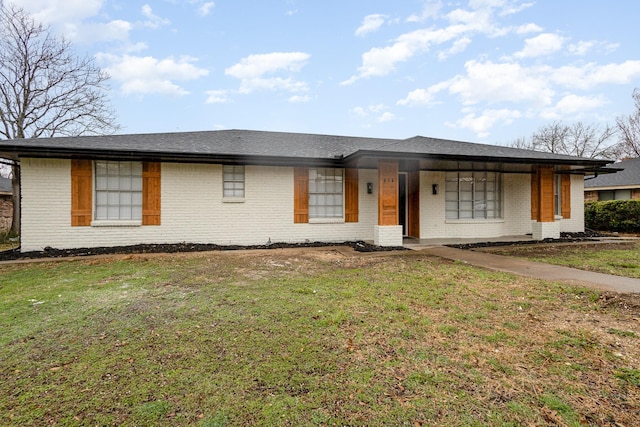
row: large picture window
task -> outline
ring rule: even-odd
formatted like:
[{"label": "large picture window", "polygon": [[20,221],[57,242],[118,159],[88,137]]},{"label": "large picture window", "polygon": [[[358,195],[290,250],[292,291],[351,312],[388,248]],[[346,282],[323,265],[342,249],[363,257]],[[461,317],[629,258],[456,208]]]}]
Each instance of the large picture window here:
[{"label": "large picture window", "polygon": [[502,181],[500,173],[490,172],[446,172],[445,200],[446,204],[446,218],[451,219],[493,219],[502,218]]},{"label": "large picture window", "polygon": [[238,198],[244,198],[245,194],[245,170],[244,166],[232,165],[225,165],[223,168],[223,197]]},{"label": "large picture window", "polygon": [[344,218],[344,187],[343,182],[344,180],[343,169],[331,168],[311,168],[309,171],[309,218]]},{"label": "large picture window", "polygon": [[95,220],[142,220],[142,162],[95,161]]}]

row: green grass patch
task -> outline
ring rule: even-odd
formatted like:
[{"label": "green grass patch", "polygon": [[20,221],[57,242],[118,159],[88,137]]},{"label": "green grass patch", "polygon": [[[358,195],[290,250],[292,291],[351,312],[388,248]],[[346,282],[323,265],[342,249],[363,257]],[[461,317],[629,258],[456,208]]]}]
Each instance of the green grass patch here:
[{"label": "green grass patch", "polygon": [[[636,322],[587,298],[575,298],[583,289],[485,271],[416,253],[350,257],[327,251],[272,251],[156,256],[0,265],[0,425],[236,426],[347,425],[359,426],[408,425],[494,426],[547,425],[554,416],[566,424],[615,422],[632,426],[639,409],[638,373],[624,362],[640,358],[638,346],[625,348],[625,358],[611,356],[614,341],[635,339]],[[597,316],[602,333],[567,326],[565,319]],[[598,401],[598,413],[594,414],[588,401]]]},{"label": "green grass patch", "polygon": [[602,273],[634,278],[640,278],[640,242],[622,242],[609,244],[592,244],[565,246],[557,245],[548,245],[532,247],[524,247],[502,248],[493,252],[504,255],[521,257],[547,263]]}]

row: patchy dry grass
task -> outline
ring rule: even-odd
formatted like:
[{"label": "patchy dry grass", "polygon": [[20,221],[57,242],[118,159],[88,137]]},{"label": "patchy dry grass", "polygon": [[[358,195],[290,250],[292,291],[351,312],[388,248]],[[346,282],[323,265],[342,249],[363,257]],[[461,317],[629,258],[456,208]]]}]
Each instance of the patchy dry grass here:
[{"label": "patchy dry grass", "polygon": [[604,244],[557,245],[551,244],[530,246],[507,247],[492,249],[491,252],[503,255],[520,257],[542,262],[571,267],[596,272],[634,278],[640,278],[640,241]]},{"label": "patchy dry grass", "polygon": [[208,426],[243,425],[393,425],[508,426],[531,425],[634,425],[640,417],[640,357],[640,299],[496,273],[415,253],[384,255],[346,255],[334,249],[316,249],[150,256],[0,266],[0,425],[185,425]]}]

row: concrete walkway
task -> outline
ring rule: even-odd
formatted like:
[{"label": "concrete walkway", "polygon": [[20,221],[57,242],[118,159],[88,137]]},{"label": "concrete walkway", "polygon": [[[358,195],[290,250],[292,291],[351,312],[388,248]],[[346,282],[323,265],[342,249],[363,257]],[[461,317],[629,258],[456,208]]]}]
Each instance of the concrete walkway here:
[{"label": "concrete walkway", "polygon": [[630,293],[640,293],[640,279],[635,279],[581,270],[515,258],[479,251],[458,249],[439,245],[433,246],[413,245],[412,249],[431,254],[442,258],[460,261],[476,266],[498,271],[511,273],[527,277],[553,281],[566,282],[605,290]]}]

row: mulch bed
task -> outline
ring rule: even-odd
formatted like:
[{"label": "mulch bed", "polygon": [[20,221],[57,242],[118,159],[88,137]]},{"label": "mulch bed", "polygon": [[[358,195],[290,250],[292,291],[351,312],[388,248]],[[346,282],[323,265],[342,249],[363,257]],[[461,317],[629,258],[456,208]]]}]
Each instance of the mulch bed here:
[{"label": "mulch bed", "polygon": [[263,245],[254,245],[246,246],[185,243],[173,244],[142,244],[126,246],[86,248],[66,249],[59,249],[48,247],[41,251],[21,252],[19,248],[11,250],[0,252],[0,261],[4,261],[49,258],[77,257],[116,254],[174,253],[191,252],[218,251],[264,249],[327,247],[348,246],[359,252],[374,252],[408,250],[403,247],[381,247],[361,241],[335,243],[313,242],[292,244],[288,243],[275,243]]},{"label": "mulch bed", "polygon": [[609,234],[605,234],[593,231],[586,231],[588,232],[572,233],[563,232],[559,239],[530,240],[518,241],[486,242],[462,244],[455,244],[447,245],[445,246],[461,249],[469,249],[493,247],[508,246],[515,246],[531,244],[550,243],[565,243],[580,242],[597,241],[597,238],[608,237],[612,236]]}]

